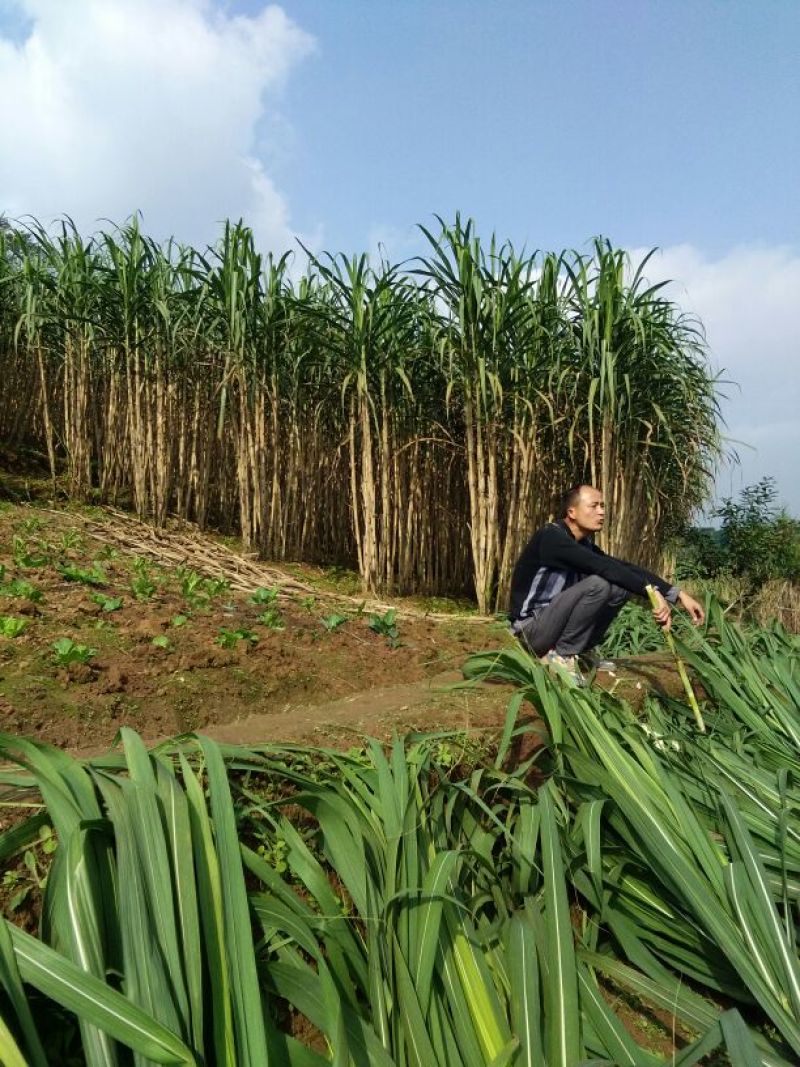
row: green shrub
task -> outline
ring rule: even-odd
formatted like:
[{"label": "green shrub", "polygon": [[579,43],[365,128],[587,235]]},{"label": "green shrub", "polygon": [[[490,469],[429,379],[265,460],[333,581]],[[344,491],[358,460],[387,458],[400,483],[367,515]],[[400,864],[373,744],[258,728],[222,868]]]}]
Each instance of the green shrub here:
[{"label": "green shrub", "polygon": [[702,528],[688,528],[677,543],[677,580],[696,579],[711,579],[723,576],[731,576],[745,579],[750,593],[769,580],[800,581],[800,522],[777,507],[777,489],[773,478],[765,477],[760,482],[742,489],[737,500],[726,498],[713,514],[722,520],[720,529]]},{"label": "green shrub", "polygon": [[752,588],[770,579],[800,580],[800,522],[789,517],[787,513],[776,506],[777,491],[774,479],[767,477],[755,485],[741,490],[739,502],[726,499],[716,513],[722,520],[722,533],[727,552],[730,573],[748,578]]}]

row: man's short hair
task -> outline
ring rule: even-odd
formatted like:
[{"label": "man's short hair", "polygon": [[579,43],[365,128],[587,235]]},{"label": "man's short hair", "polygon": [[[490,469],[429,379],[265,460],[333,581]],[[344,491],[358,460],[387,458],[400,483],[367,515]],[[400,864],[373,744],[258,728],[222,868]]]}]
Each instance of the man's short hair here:
[{"label": "man's short hair", "polygon": [[566,519],[569,508],[577,506],[579,502],[581,490],[585,487],[588,487],[588,483],[582,482],[573,485],[565,491],[560,500],[557,518],[562,520]]}]

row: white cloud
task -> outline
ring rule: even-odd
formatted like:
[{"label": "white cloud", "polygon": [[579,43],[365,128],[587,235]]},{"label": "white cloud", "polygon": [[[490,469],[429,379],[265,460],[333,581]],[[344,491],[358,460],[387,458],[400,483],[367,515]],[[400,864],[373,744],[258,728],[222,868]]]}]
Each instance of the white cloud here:
[{"label": "white cloud", "polygon": [[314,49],[314,41],[277,6],[267,6],[253,16],[227,16],[207,0],[18,0],[16,6],[31,28],[21,43],[0,37],[0,124],[4,145],[0,160],[0,211],[13,218],[29,213],[46,222],[67,212],[82,229],[92,231],[101,217],[121,222],[137,209],[143,212],[145,230],[159,237],[172,235],[199,245],[216,237],[221,219],[242,217],[254,227],[261,246],[279,251],[294,246],[288,203],[255,154],[259,126],[298,62]]},{"label": "white cloud", "polygon": [[[722,403],[729,437],[736,441],[741,464],[737,470],[722,469],[716,485],[719,496],[736,495],[742,485],[752,484],[765,475],[775,475],[782,500],[794,514],[800,515],[800,479],[797,474],[797,458],[800,454],[800,316],[796,313],[800,288],[800,254],[787,247],[738,247],[717,258],[707,257],[689,244],[663,249],[652,258],[646,271],[651,281],[675,279],[667,293],[684,308],[697,314],[704,324],[713,364],[738,385],[720,386],[728,398]],[[641,259],[642,250],[631,252],[634,263]]]}]

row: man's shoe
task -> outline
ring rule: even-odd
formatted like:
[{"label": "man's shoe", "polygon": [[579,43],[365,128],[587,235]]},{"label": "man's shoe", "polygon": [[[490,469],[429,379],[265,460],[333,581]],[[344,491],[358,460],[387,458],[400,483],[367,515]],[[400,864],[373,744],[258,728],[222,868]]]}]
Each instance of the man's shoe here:
[{"label": "man's shoe", "polygon": [[579,657],[582,663],[589,669],[610,673],[616,672],[617,668],[617,664],[612,660],[603,657],[592,650],[588,650],[583,653]]},{"label": "man's shoe", "polygon": [[552,650],[541,657],[541,661],[554,673],[559,675],[578,687],[584,687],[586,682],[578,667],[577,656],[563,656]]}]

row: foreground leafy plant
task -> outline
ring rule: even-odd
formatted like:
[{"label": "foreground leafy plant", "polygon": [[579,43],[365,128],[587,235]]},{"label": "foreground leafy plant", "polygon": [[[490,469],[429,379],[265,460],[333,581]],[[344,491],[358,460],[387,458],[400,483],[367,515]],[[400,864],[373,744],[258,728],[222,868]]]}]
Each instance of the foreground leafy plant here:
[{"label": "foreground leafy plant", "polygon": [[664,642],[658,626],[653,619],[651,611],[637,603],[630,603],[625,605],[610,627],[603,642],[603,654],[611,658],[664,651]]},{"label": "foreground leafy plant", "polygon": [[[19,762],[40,786],[60,845],[44,891],[47,946],[5,924],[0,931],[9,973],[78,1014],[81,1044],[88,1063],[112,1062],[124,1044],[149,1062],[254,1067],[269,1064],[419,1065],[455,1062],[470,1067],[516,1062],[571,1065],[590,1059],[649,1067],[661,1061],[634,1043],[601,994],[596,972],[614,961],[600,952],[591,933],[586,946],[571,922],[568,875],[579,855],[578,827],[592,828],[594,818],[573,823],[554,782],[537,792],[525,784],[525,770],[511,775],[500,769],[516,733],[514,701],[494,764],[463,765],[457,778],[436,762],[440,736],[384,750],[373,741],[358,756],[269,745],[260,750],[225,749],[199,737],[193,767],[190,748],[147,752],[135,733],[122,728],[123,753],[82,767],[59,751],[7,736],[0,737],[0,753]],[[705,1034],[672,1061],[686,1067],[734,1034],[738,1049],[754,1049],[754,1039],[736,1011],[721,1013],[693,994],[669,989],[675,1009]],[[279,1029],[271,1008],[279,999],[323,1035],[331,1055],[322,1056]],[[12,978],[11,1016],[26,1056],[45,1055],[20,981]],[[107,974],[121,974],[121,992],[106,979]],[[642,973],[629,965],[625,974],[644,983]],[[80,891],[80,909],[65,906]]]},{"label": "foreground leafy plant", "polygon": [[[674,700],[648,701],[644,722],[626,705],[597,691],[568,692],[553,684],[530,658],[517,650],[474,656],[466,668],[474,676],[496,675],[517,682],[547,720],[553,741],[554,772],[575,827],[574,841],[586,852],[586,869],[574,868],[573,883],[592,913],[601,954],[592,956],[593,966],[641,993],[646,987],[666,1005],[673,991],[696,1021],[703,1017],[703,1008],[680,988],[683,976],[744,1008],[755,1000],[782,1040],[769,1049],[759,1033],[750,1036],[764,1062],[800,1055],[800,960],[793,916],[800,896],[800,834],[787,812],[800,812],[800,793],[787,776],[788,768],[797,768],[797,742],[800,730],[800,697],[794,678],[800,658],[800,645],[783,632],[763,633],[750,641],[711,603],[706,637],[681,646],[681,655],[694,666],[706,691],[719,693],[719,701],[706,709],[711,729],[707,737],[692,728],[691,708]],[[620,955],[644,974],[636,979],[618,965]],[[767,644],[769,656],[756,649]]]},{"label": "foreground leafy plant", "polygon": [[[692,1067],[723,1047],[733,1067],[790,1067],[799,1060],[800,978],[794,917],[800,897],[798,643],[778,628],[750,636],[730,626],[712,605],[707,635],[681,650],[708,692],[706,736],[693,729],[690,708],[676,700],[651,697],[639,714],[607,693],[566,689],[519,649],[481,654],[467,665],[468,674],[502,676],[518,684],[495,752],[443,734],[416,736],[385,747],[374,741],[351,753],[287,746],[221,747],[203,738],[149,752],[131,730],[121,730],[122,751],[82,764],[55,749],[0,735],[0,760],[19,764],[0,776],[36,813],[0,837],[0,863],[30,845],[47,821],[59,844],[44,887],[42,941],[0,925],[0,978],[7,992],[9,1037],[31,1063],[47,1062],[25,986],[37,988],[36,1019],[49,1019],[50,1000],[76,1013],[81,1027],[67,1051],[91,1065],[126,1061],[123,1045],[136,1050],[141,1062],[314,1067],[330,1062],[357,1067],[620,1064],[653,1067],[664,1061],[634,1041],[606,998],[606,981],[669,1013],[684,1045],[668,1058],[672,1067]],[[526,699],[536,706],[549,726],[549,743],[521,761],[518,748],[531,728],[518,722]],[[288,1014],[305,1019],[316,1032],[314,1048],[304,1046],[276,1022]]]}]

